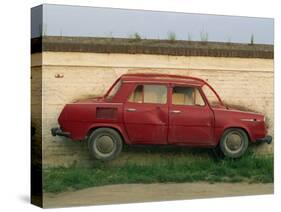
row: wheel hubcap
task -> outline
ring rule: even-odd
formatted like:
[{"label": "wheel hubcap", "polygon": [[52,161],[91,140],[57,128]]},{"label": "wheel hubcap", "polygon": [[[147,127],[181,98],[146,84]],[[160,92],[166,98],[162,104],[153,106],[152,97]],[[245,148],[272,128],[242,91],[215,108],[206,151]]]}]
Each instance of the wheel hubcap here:
[{"label": "wheel hubcap", "polygon": [[239,152],[241,149],[243,145],[241,144],[243,144],[243,140],[241,135],[235,132],[234,132],[230,134],[229,134],[226,139],[226,147],[229,151],[234,152]]},{"label": "wheel hubcap", "polygon": [[114,143],[113,139],[110,136],[104,135],[97,138],[96,142],[96,146],[99,152],[104,153],[104,154],[111,153],[113,151],[114,147]]}]

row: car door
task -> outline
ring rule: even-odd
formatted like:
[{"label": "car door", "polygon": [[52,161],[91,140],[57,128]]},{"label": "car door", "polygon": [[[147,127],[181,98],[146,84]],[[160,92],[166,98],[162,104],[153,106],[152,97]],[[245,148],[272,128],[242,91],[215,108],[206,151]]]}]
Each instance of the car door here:
[{"label": "car door", "polygon": [[138,84],[124,105],[124,121],[126,128],[127,133],[132,143],[139,144],[167,144],[168,116],[168,107],[167,94],[168,88],[166,84]]},{"label": "car door", "polygon": [[214,119],[213,114],[208,105],[207,105],[202,97],[200,89],[196,87],[183,86],[174,85],[170,88],[171,98],[169,110],[169,127],[168,142],[172,144],[199,145],[211,145],[213,141],[213,135]]}]

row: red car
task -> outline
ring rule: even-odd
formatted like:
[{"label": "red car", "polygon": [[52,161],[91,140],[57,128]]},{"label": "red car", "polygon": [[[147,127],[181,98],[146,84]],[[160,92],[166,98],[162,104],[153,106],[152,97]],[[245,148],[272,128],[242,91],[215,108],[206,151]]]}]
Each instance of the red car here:
[{"label": "red car", "polygon": [[267,135],[267,131],[265,123],[265,117],[261,114],[236,110],[228,108],[222,101],[214,89],[205,81],[198,78],[172,75],[154,74],[126,74],[119,77],[103,97],[89,99],[68,104],[64,108],[61,113],[58,120],[60,128],[51,128],[52,135],[66,136],[74,140],[84,140],[88,142],[89,151],[95,158],[103,160],[110,160],[118,156],[122,149],[123,142],[130,145],[140,144],[145,145],[178,145],[196,147],[208,147],[213,148],[218,147],[225,156],[235,158],[242,156],[245,152],[250,142],[264,142],[271,143],[272,137]]}]

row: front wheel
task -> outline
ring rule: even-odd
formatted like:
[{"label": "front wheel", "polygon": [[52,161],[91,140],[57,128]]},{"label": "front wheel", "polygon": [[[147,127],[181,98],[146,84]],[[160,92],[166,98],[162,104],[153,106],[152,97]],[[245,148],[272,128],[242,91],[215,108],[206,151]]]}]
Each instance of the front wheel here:
[{"label": "front wheel", "polygon": [[89,137],[88,141],[88,145],[90,153],[95,159],[104,160],[102,161],[107,161],[115,159],[120,153],[122,150],[123,141],[120,135],[116,130],[109,128],[99,128],[95,130],[94,130]]},{"label": "front wheel", "polygon": [[236,128],[232,128],[226,130],[220,140],[220,148],[223,153],[226,157],[233,158],[238,158],[242,156],[246,151],[248,147],[249,140],[247,135],[245,131],[241,129]]}]

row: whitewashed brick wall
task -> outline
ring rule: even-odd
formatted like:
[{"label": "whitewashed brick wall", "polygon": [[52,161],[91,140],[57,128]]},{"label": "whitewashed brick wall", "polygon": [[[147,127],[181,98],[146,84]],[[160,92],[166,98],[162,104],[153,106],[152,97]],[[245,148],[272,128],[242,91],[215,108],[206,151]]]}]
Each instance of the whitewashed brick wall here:
[{"label": "whitewashed brick wall", "polygon": [[[208,81],[216,90],[226,103],[239,106],[266,114],[269,126],[269,133],[273,136],[273,81],[274,75],[272,59],[206,57],[194,57],[154,55],[113,54],[50,52],[44,52],[43,55],[38,53],[32,55],[32,96],[39,88],[36,84],[36,78],[41,76],[37,73],[42,71],[42,101],[43,105],[42,112],[42,127],[43,139],[42,143],[43,153],[43,164],[52,166],[63,165],[69,165],[75,163],[90,164],[91,160],[88,154],[86,145],[82,143],[74,143],[65,138],[56,137],[52,137],[50,133],[51,128],[57,126],[57,119],[60,112],[64,105],[77,99],[84,98],[90,96],[98,96],[104,94],[113,82],[122,74],[141,72],[150,73],[152,72],[183,75],[188,75],[202,78]],[[262,153],[273,153],[273,144],[271,145],[261,145],[255,151]],[[55,74],[62,74],[64,78],[55,78]],[[32,103],[34,107],[39,103],[35,101]],[[33,118],[35,119],[36,115],[34,111]],[[41,55],[43,59],[41,67]]]}]

